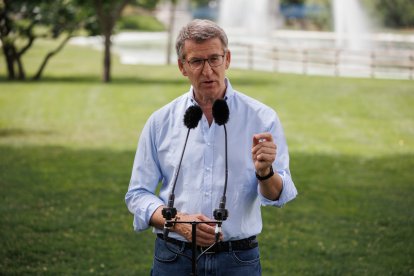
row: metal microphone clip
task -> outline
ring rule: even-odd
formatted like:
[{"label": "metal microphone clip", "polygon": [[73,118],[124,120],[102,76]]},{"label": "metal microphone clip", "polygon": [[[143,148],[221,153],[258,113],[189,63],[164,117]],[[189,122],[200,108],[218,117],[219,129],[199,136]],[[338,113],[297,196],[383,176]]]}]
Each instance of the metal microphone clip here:
[{"label": "metal microphone clip", "polygon": [[222,227],[221,226],[222,222],[220,221],[218,221],[217,225],[216,223],[215,232],[215,241],[218,242],[219,242],[220,238],[220,235],[222,231]]}]

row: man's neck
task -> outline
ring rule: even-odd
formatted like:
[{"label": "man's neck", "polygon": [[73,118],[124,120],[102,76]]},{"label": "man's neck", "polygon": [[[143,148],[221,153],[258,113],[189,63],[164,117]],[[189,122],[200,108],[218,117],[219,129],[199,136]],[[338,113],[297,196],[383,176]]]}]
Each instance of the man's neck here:
[{"label": "man's neck", "polygon": [[193,96],[195,100],[198,104],[202,110],[204,115],[205,115],[209,124],[210,127],[213,121],[212,108],[214,103],[216,99],[221,99],[224,97],[225,91],[224,91],[220,97],[216,98],[214,98],[198,97],[195,92],[193,92]]}]

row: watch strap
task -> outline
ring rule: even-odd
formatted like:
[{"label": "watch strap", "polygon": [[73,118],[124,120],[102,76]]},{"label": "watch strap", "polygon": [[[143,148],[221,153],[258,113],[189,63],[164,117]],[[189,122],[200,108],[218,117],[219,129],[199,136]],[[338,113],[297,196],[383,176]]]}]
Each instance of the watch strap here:
[{"label": "watch strap", "polygon": [[258,175],[256,171],[256,178],[260,181],[266,180],[273,176],[274,174],[274,172],[272,166],[270,166],[270,171],[268,175],[262,176]]}]

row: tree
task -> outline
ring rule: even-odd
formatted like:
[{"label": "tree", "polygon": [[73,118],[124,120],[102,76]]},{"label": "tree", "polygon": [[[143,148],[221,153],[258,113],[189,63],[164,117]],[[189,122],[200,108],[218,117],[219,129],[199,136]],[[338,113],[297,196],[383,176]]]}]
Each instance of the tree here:
[{"label": "tree", "polygon": [[149,9],[154,9],[159,0],[95,0],[91,1],[75,0],[55,0],[52,5],[49,0],[0,0],[0,37],[8,74],[8,79],[12,80],[17,79],[24,80],[26,76],[22,60],[22,56],[31,48],[35,40],[41,37],[50,37],[61,41],[57,47],[46,54],[37,71],[32,79],[40,79],[43,72],[49,60],[61,50],[67,42],[74,34],[76,30],[83,29],[87,30],[90,35],[102,34],[104,43],[103,76],[103,82],[110,82],[111,78],[111,38],[114,31],[116,22],[121,16],[123,10],[127,4],[132,4]]},{"label": "tree", "polygon": [[[154,9],[159,0],[94,0],[93,5],[97,15],[97,20],[99,27],[100,32],[103,37],[104,41],[104,47],[103,70],[103,82],[111,82],[111,38],[113,34],[116,23],[121,16],[123,10],[127,4],[134,4],[143,7],[147,9]],[[79,3],[83,3],[83,1],[79,0]],[[82,4],[83,6],[87,6],[87,4]]]},{"label": "tree", "polygon": [[83,15],[82,11],[76,9],[70,0],[55,0],[52,6],[48,0],[0,0],[0,38],[6,63],[8,79],[13,80],[17,79],[22,80],[26,79],[26,74],[22,60],[22,56],[32,47],[35,40],[41,37],[49,37],[55,39],[61,38],[61,41],[56,48],[47,53],[34,76],[32,78],[36,80],[40,79],[43,72],[50,58],[61,50],[76,30],[82,26],[82,20],[79,20],[79,15]]},{"label": "tree", "polygon": [[414,27],[414,0],[376,0],[375,3],[376,10],[379,12],[383,19],[383,24],[387,27]]},{"label": "tree", "polygon": [[103,70],[103,82],[111,82],[111,38],[114,31],[114,28],[117,21],[120,18],[122,11],[125,7],[132,0],[94,0],[93,2],[96,12],[100,31],[103,36],[104,40],[104,47]]}]

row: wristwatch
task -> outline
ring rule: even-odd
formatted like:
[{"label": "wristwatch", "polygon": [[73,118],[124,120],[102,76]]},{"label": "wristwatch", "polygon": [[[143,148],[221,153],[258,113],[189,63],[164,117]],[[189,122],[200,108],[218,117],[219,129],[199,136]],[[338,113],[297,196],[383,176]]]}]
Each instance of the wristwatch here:
[{"label": "wristwatch", "polygon": [[256,171],[256,178],[260,181],[266,180],[273,176],[274,174],[274,172],[272,166],[270,166],[270,171],[268,175],[262,176],[258,175]]}]

